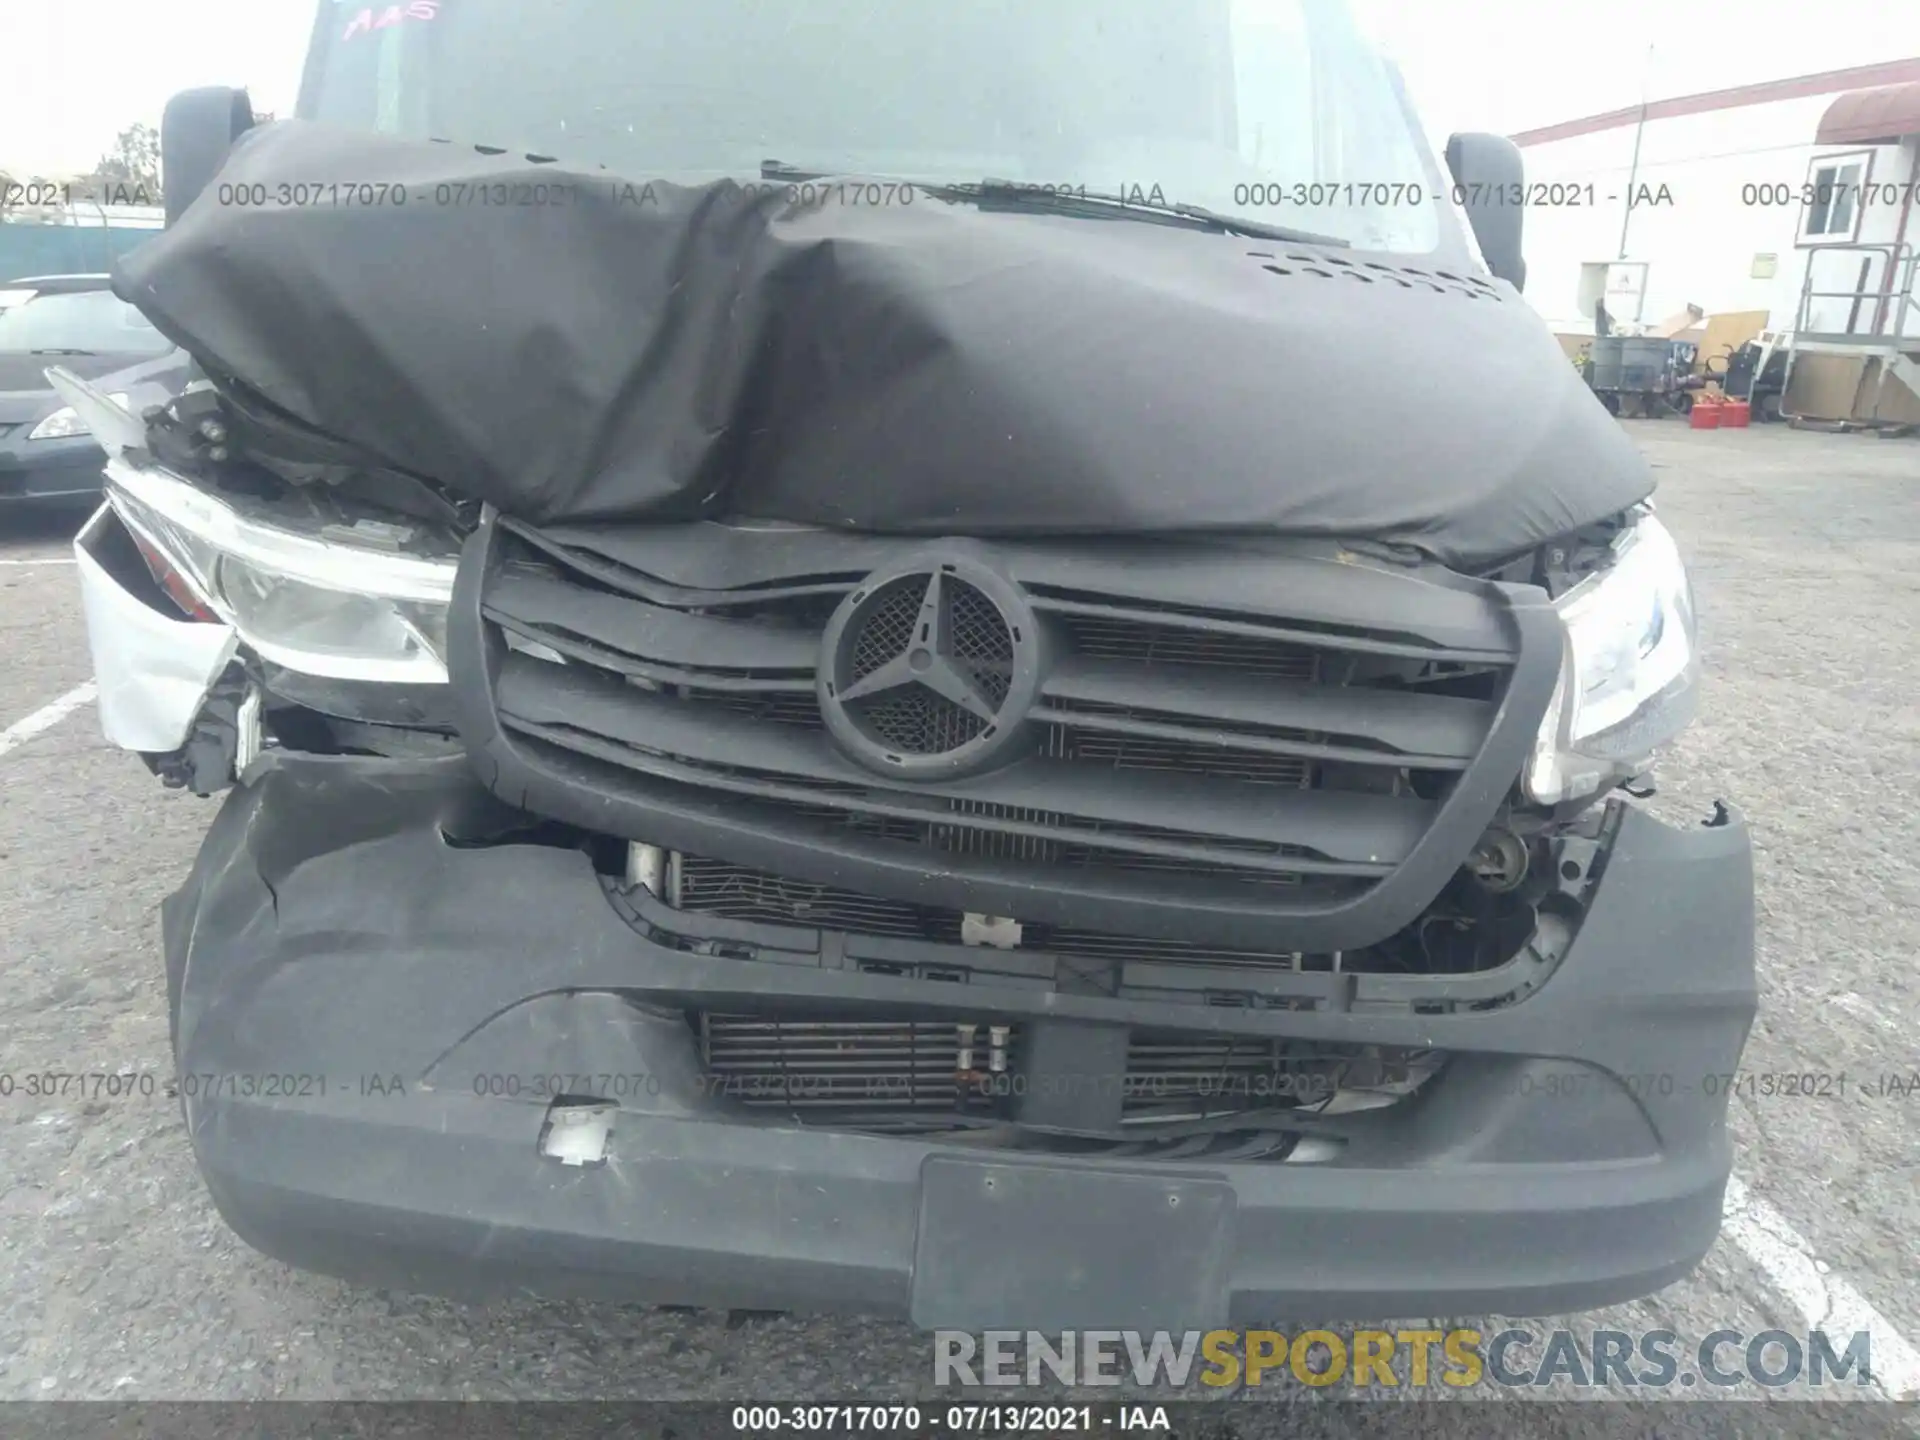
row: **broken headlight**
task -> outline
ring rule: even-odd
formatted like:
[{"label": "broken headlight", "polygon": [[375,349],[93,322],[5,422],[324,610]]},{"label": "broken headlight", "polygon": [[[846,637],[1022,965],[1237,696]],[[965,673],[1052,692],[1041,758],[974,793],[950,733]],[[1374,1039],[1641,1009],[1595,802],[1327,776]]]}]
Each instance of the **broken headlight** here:
[{"label": "broken headlight", "polygon": [[364,520],[327,524],[305,515],[279,523],[161,470],[114,460],[107,465],[108,498],[129,529],[169,563],[190,591],[264,660],[304,674],[337,679],[416,684],[446,683],[445,629],[456,564],[455,542],[422,526]]},{"label": "broken headlight", "polygon": [[1693,599],[1687,574],[1672,536],[1650,512],[1615,539],[1611,564],[1578,584],[1556,602],[1566,635],[1562,671],[1522,782],[1527,796],[1540,804],[1554,804],[1590,796],[1646,770],[1657,748],[1676,737],[1694,717],[1698,670]]}]

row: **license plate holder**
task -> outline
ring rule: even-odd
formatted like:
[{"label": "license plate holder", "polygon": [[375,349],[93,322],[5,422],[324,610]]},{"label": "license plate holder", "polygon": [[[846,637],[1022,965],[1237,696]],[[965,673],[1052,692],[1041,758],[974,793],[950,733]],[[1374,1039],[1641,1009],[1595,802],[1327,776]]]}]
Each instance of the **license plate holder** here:
[{"label": "license plate holder", "polygon": [[923,1329],[1064,1329],[1207,1330],[1227,1323],[1236,1202],[1231,1184],[1203,1176],[935,1156],[924,1162],[910,1302],[910,1319]]}]

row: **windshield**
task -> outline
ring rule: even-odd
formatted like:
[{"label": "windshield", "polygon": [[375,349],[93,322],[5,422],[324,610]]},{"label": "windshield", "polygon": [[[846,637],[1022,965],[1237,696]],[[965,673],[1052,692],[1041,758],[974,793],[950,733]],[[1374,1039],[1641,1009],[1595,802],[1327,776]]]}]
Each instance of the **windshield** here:
[{"label": "windshield", "polygon": [[27,353],[64,350],[108,354],[158,355],[170,349],[172,344],[135,309],[110,292],[102,291],[41,295],[0,311],[0,353]]},{"label": "windshield", "polygon": [[306,118],[414,137],[488,145],[680,184],[756,174],[767,159],[807,172],[953,183],[992,178],[1180,204],[1338,237],[1365,248],[1418,252],[1457,246],[1431,157],[1390,71],[1361,38],[1341,0],[652,0],[422,0],[370,7],[347,0],[323,0],[300,108]]}]

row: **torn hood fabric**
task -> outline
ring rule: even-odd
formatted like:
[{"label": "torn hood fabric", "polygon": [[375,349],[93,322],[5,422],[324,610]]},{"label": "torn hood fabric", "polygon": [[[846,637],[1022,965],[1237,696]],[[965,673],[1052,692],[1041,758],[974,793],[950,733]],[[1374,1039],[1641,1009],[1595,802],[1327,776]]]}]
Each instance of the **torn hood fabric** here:
[{"label": "torn hood fabric", "polygon": [[114,288],[205,366],[384,468],[412,472],[535,524],[629,523],[733,515],[877,532],[980,535],[1265,532],[1407,542],[1461,567],[1505,558],[1619,511],[1653,490],[1652,472],[1514,290],[1463,269],[1436,270],[1422,259],[1240,237],[1131,217],[1102,219],[1001,209],[887,185],[671,184],[285,120],[243,136],[220,176],[170,230],[122,260]]}]

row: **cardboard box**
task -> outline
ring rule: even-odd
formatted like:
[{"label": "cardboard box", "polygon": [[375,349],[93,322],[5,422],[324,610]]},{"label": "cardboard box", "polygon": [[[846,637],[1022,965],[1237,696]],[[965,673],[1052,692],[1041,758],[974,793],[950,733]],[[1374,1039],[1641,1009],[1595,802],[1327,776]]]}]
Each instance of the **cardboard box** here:
[{"label": "cardboard box", "polygon": [[1677,338],[1700,323],[1705,317],[1705,313],[1700,307],[1689,304],[1683,311],[1668,317],[1648,331],[1650,335],[1661,338]]},{"label": "cardboard box", "polygon": [[1708,318],[1703,337],[1699,344],[1699,365],[1711,373],[1724,372],[1726,360],[1742,346],[1757,337],[1767,327],[1770,311],[1720,312]]}]

